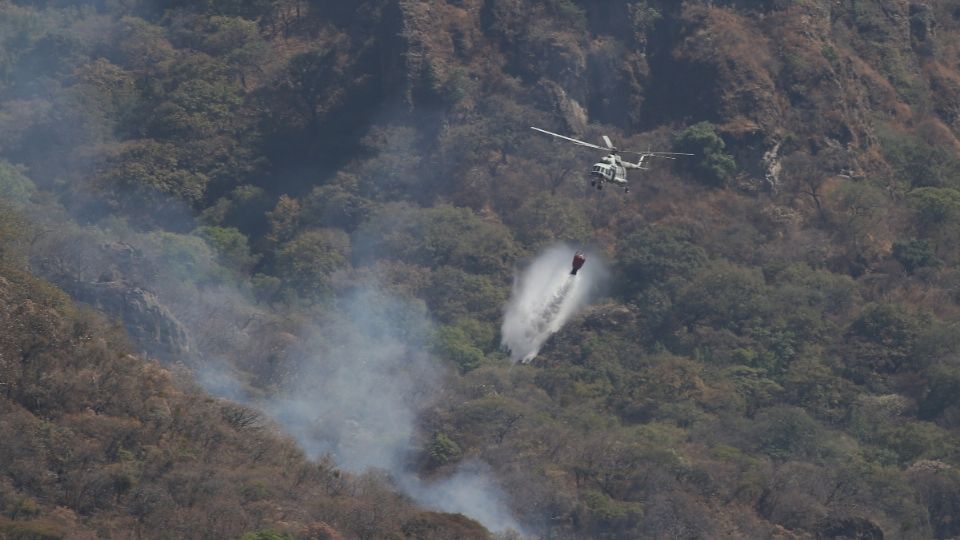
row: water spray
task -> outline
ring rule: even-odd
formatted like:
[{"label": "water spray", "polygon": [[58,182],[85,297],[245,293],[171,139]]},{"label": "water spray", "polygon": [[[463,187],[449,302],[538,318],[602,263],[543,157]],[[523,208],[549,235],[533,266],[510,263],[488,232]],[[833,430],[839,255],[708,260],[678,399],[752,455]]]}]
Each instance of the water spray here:
[{"label": "water spray", "polygon": [[[515,280],[512,294],[506,310],[501,331],[503,346],[510,351],[513,362],[527,363],[536,357],[543,345],[550,336],[560,330],[569,319],[587,305],[606,274],[602,264],[598,262],[583,270],[586,255],[565,245],[556,245],[547,249],[532,262]],[[572,270],[567,271],[572,257]]]}]

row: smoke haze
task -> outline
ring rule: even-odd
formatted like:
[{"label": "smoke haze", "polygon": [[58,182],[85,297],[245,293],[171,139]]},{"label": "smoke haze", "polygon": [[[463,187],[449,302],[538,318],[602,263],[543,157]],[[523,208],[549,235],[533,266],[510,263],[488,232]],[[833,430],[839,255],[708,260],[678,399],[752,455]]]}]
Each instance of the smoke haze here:
[{"label": "smoke haze", "polygon": [[428,400],[439,381],[438,368],[424,351],[429,324],[424,312],[370,288],[354,293],[340,302],[342,307],[328,326],[312,330],[300,350],[293,352],[299,357],[282,396],[267,402],[264,408],[294,435],[312,458],[330,454],[341,467],[352,472],[361,472],[372,466],[398,472],[415,429],[416,409]]},{"label": "smoke haze", "polygon": [[180,252],[191,249],[189,272],[193,277],[217,273],[214,257],[199,238],[164,234],[158,235],[85,228],[62,242],[38,241],[37,248],[58,255],[78,276],[70,281],[93,283],[127,256],[135,258],[127,272],[140,285],[156,292],[157,306],[169,307],[169,318],[184,324],[186,350],[171,352],[171,361],[187,361],[200,384],[212,394],[260,409],[279,424],[314,460],[329,455],[339,468],[358,474],[373,468],[388,471],[399,489],[421,504],[442,511],[462,513],[493,531],[520,530],[490,469],[484,462],[468,461],[448,477],[427,482],[420,479],[412,465],[421,449],[416,440],[419,414],[440,396],[444,382],[444,366],[428,352],[434,328],[424,303],[391,295],[373,278],[349,290],[339,290],[331,308],[313,320],[305,320],[282,343],[292,345],[281,353],[284,376],[258,389],[235,364],[238,355],[265,360],[281,345],[267,337],[283,333],[269,327],[273,318],[228,284],[198,288],[185,278],[176,258],[169,256],[172,241]]},{"label": "smoke haze", "polygon": [[597,256],[588,256],[587,264],[575,275],[570,275],[571,265],[575,250],[568,245],[556,245],[546,249],[515,279],[512,294],[506,309],[501,330],[502,345],[510,351],[511,359],[515,362],[528,362],[535,358],[548,338],[562,328],[570,318],[587,305],[605,279],[607,274],[604,266]]},{"label": "smoke haze", "polygon": [[[389,296],[375,283],[342,297],[333,313],[325,314],[322,321],[305,322],[288,340],[297,343],[288,350],[278,344],[282,334],[269,307],[252,303],[218,263],[218,254],[199,236],[186,233],[199,225],[189,204],[147,189],[148,195],[119,183],[110,187],[109,201],[101,201],[96,190],[65,208],[62,216],[26,211],[53,233],[38,236],[30,261],[35,271],[77,294],[80,284],[94,292],[113,291],[112,301],[99,306],[111,317],[129,314],[128,291],[141,291],[140,309],[126,327],[141,351],[192,367],[198,382],[212,394],[261,409],[294,437],[312,459],[330,455],[339,467],[358,474],[372,468],[387,470],[399,488],[422,505],[471,517],[493,531],[520,530],[488,464],[468,460],[447,478],[424,482],[410,464],[420,450],[416,440],[419,414],[442,392],[443,366],[427,352],[432,324],[423,305]],[[49,184],[61,174],[79,186],[110,156],[84,152],[66,153],[59,144],[48,144],[38,156],[69,156],[69,160],[26,160],[35,165],[30,175]],[[367,189],[387,193],[416,191],[424,177],[416,159],[400,171],[387,175],[366,171],[359,176],[384,181]],[[382,155],[419,156],[409,129],[389,128],[373,140]],[[103,133],[86,134],[85,145],[127,143],[109,136],[112,125],[103,123]],[[288,373],[276,382],[269,368],[250,374],[243,370],[256,362],[265,366],[275,361]],[[55,105],[45,105],[41,114],[10,116],[28,126],[46,118]],[[18,76],[27,80],[45,76],[46,69]],[[68,221],[70,212],[90,226],[83,227]],[[267,381],[261,387],[249,383],[255,376]],[[76,104],[76,112],[86,114],[82,102]],[[64,133],[81,133],[81,124]],[[124,213],[136,227],[126,226]],[[237,358],[254,359],[245,366]],[[374,123],[369,117],[357,122]]]},{"label": "smoke haze", "polygon": [[329,454],[340,467],[357,474],[373,467],[388,471],[401,490],[423,505],[449,512],[461,513],[476,520],[492,531],[521,530],[504,502],[506,498],[495,482],[487,464],[475,461],[466,462],[450,477],[428,483],[421,480],[408,464],[416,450],[413,446],[419,412],[438,396],[442,386],[442,367],[426,352],[432,325],[423,306],[395,298],[373,287],[354,293],[340,302],[344,308],[329,325],[313,330],[288,388],[279,397],[266,402],[262,407],[292,435],[313,459]]},{"label": "smoke haze", "polygon": [[520,533],[522,529],[504,503],[505,495],[501,489],[493,480],[495,476],[488,465],[480,461],[473,460],[461,463],[456,472],[449,477],[431,482],[425,482],[415,476],[408,474],[400,479],[402,489],[423,505],[469,516],[484,525],[487,529],[497,532],[511,530]]}]

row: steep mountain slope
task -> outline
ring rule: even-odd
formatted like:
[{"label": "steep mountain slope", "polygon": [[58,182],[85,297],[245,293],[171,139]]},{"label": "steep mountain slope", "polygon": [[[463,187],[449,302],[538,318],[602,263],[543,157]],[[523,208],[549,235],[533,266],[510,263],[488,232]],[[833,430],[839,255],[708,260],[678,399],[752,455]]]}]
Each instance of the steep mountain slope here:
[{"label": "steep mountain slope", "polygon": [[328,461],[312,462],[258,412],[227,401],[211,398],[193,384],[182,368],[167,368],[133,353],[118,329],[107,326],[94,312],[75,307],[62,292],[6,264],[0,268],[0,458],[0,538],[316,538],[490,538],[483,528],[466,518],[419,510],[377,474],[356,477],[340,472]]},{"label": "steep mountain slope", "polygon": [[[32,221],[6,231],[28,268],[122,323],[138,350],[187,367],[209,389],[267,410],[312,455],[389,468],[397,487],[437,506],[456,500],[458,511],[545,538],[928,538],[960,535],[959,363],[960,81],[960,4],[952,0],[730,1],[463,0],[260,0],[252,2],[0,2],[0,193]],[[39,509],[24,513],[7,503],[5,527],[77,527],[87,532],[137,530],[134,493],[142,481],[174,493],[172,476],[149,476],[153,455],[171,454],[173,472],[225,457],[208,479],[242,487],[218,490],[237,517],[220,522],[205,498],[182,525],[232,535],[265,527],[310,537],[303,527],[320,520],[344,536],[443,536],[447,528],[485,534],[465,519],[416,511],[371,476],[348,480],[346,492],[330,487],[331,466],[308,465],[290,443],[229,424],[243,409],[165,383],[172,371],[99,346],[74,313],[58,292],[39,300],[9,284],[7,320],[34,328],[8,337],[10,354],[30,351],[32,335],[57,342],[56,351],[100,347],[89,364],[55,363],[82,374],[61,378],[15,369],[17,394],[6,394],[11,417],[40,435],[10,438],[9,452],[53,454],[31,477],[12,464],[2,469],[11,501],[33,496]],[[517,269],[556,241],[592,248],[613,269],[603,300],[554,336],[531,365],[512,365],[500,345],[501,314]],[[696,155],[632,176],[631,194],[592,190],[581,178],[596,155],[530,131],[531,124],[597,142],[607,133],[623,148],[686,151]],[[105,461],[69,461],[58,470],[52,440],[62,436],[105,450]],[[465,470],[501,497],[457,498],[439,486],[465,487]],[[200,422],[155,416],[160,399],[197,408]],[[102,419],[128,426],[137,446],[92,431]],[[251,471],[237,472],[254,441],[271,449]],[[311,469],[316,478],[296,485],[280,458]],[[391,500],[368,530],[358,515]],[[107,495],[89,504],[84,473]],[[107,380],[120,386],[107,397],[92,391]],[[4,273],[6,283],[36,283],[18,273]],[[180,516],[170,506],[149,519]],[[411,485],[448,495],[431,498]]]}]

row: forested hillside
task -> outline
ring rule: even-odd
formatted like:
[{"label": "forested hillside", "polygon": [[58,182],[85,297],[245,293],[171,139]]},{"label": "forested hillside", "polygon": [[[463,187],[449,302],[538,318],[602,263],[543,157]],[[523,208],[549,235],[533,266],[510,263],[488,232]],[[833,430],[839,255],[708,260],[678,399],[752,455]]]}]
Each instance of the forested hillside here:
[{"label": "forested hillside", "polygon": [[[648,0],[124,0],[0,1],[0,538],[951,538],[960,532],[960,2],[956,0]],[[585,269],[610,267],[601,298],[554,335],[530,364],[514,364],[501,345],[503,312],[519,269],[555,243],[591,251]],[[599,144],[606,133],[622,148],[693,153],[631,174],[631,192],[592,189],[584,176],[599,154],[532,132],[533,125]]]},{"label": "forested hillside", "polygon": [[66,295],[6,264],[0,268],[0,362],[2,389],[0,396],[0,511],[0,538],[31,540],[117,538],[233,538],[258,539],[307,538],[490,538],[477,523],[416,508],[375,473],[358,477],[343,475],[330,461],[308,462],[292,440],[278,436],[276,427],[254,410],[205,395],[180,369],[171,370],[134,355],[117,328],[105,325],[94,313],[72,306]]}]

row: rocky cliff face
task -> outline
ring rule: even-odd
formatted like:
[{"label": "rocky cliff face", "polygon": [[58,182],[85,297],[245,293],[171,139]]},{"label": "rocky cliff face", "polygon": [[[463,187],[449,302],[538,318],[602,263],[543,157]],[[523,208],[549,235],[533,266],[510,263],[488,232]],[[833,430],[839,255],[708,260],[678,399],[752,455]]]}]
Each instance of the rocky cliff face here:
[{"label": "rocky cliff face", "polygon": [[75,300],[88,305],[102,312],[111,320],[121,322],[138,349],[151,357],[167,361],[184,361],[194,354],[185,328],[175,316],[146,285],[152,264],[147,261],[142,251],[127,243],[118,241],[96,242],[94,238],[80,235],[54,240],[38,249],[38,260],[34,261],[34,269],[60,287]]},{"label": "rocky cliff face", "polygon": [[521,90],[525,98],[554,113],[571,133],[581,134],[589,123],[607,124],[631,134],[706,119],[716,124],[746,172],[759,183],[776,177],[777,162],[789,153],[829,154],[833,171],[860,174],[885,170],[878,151],[877,118],[906,130],[925,124],[937,143],[955,146],[960,107],[960,76],[951,68],[958,60],[957,46],[946,38],[958,29],[957,12],[948,2],[703,2],[560,1],[532,3],[515,0],[380,2],[377,37],[383,70],[357,67],[381,74],[384,91],[420,116],[443,108],[460,115],[474,114],[479,94]]},{"label": "rocky cliff face", "polygon": [[166,307],[162,304],[154,293],[118,280],[89,282],[80,281],[60,283],[61,287],[77,301],[92,306],[110,318],[121,321],[131,339],[148,356],[168,361],[182,360],[189,357],[191,352],[186,331],[183,326]]},{"label": "rocky cliff face", "polygon": [[[890,177],[892,167],[884,156],[882,131],[911,133],[935,147],[960,148],[955,134],[960,127],[960,76],[954,68],[960,58],[960,47],[949,38],[960,31],[959,12],[947,2],[698,2],[461,0],[382,1],[352,5],[320,0],[302,24],[317,41],[316,52],[297,57],[302,73],[321,77],[303,81],[296,99],[312,99],[304,111],[288,110],[291,122],[316,124],[300,134],[304,145],[323,147],[322,156],[340,152],[331,139],[349,139],[379,115],[410,120],[419,128],[380,138],[368,136],[376,153],[393,144],[409,170],[401,174],[419,178],[438,160],[450,174],[442,186],[477,183],[483,200],[509,175],[529,165],[511,154],[516,146],[505,130],[525,129],[519,116],[537,114],[556,128],[579,136],[599,126],[621,140],[677,131],[695,120],[713,122],[739,166],[740,187],[777,192],[806,168],[845,178]],[[144,351],[167,359],[192,351],[182,325],[138,277],[143,256],[127,245],[100,245],[98,264],[82,264],[91,254],[76,255],[66,266],[43,263],[36,267],[81,300],[122,321]],[[374,171],[360,171],[376,180],[401,169],[386,160]],[[823,212],[820,192],[811,192],[818,212]],[[491,134],[470,131],[487,121]],[[510,196],[520,200],[526,195],[517,189]],[[439,139],[441,158],[432,151]]]}]

